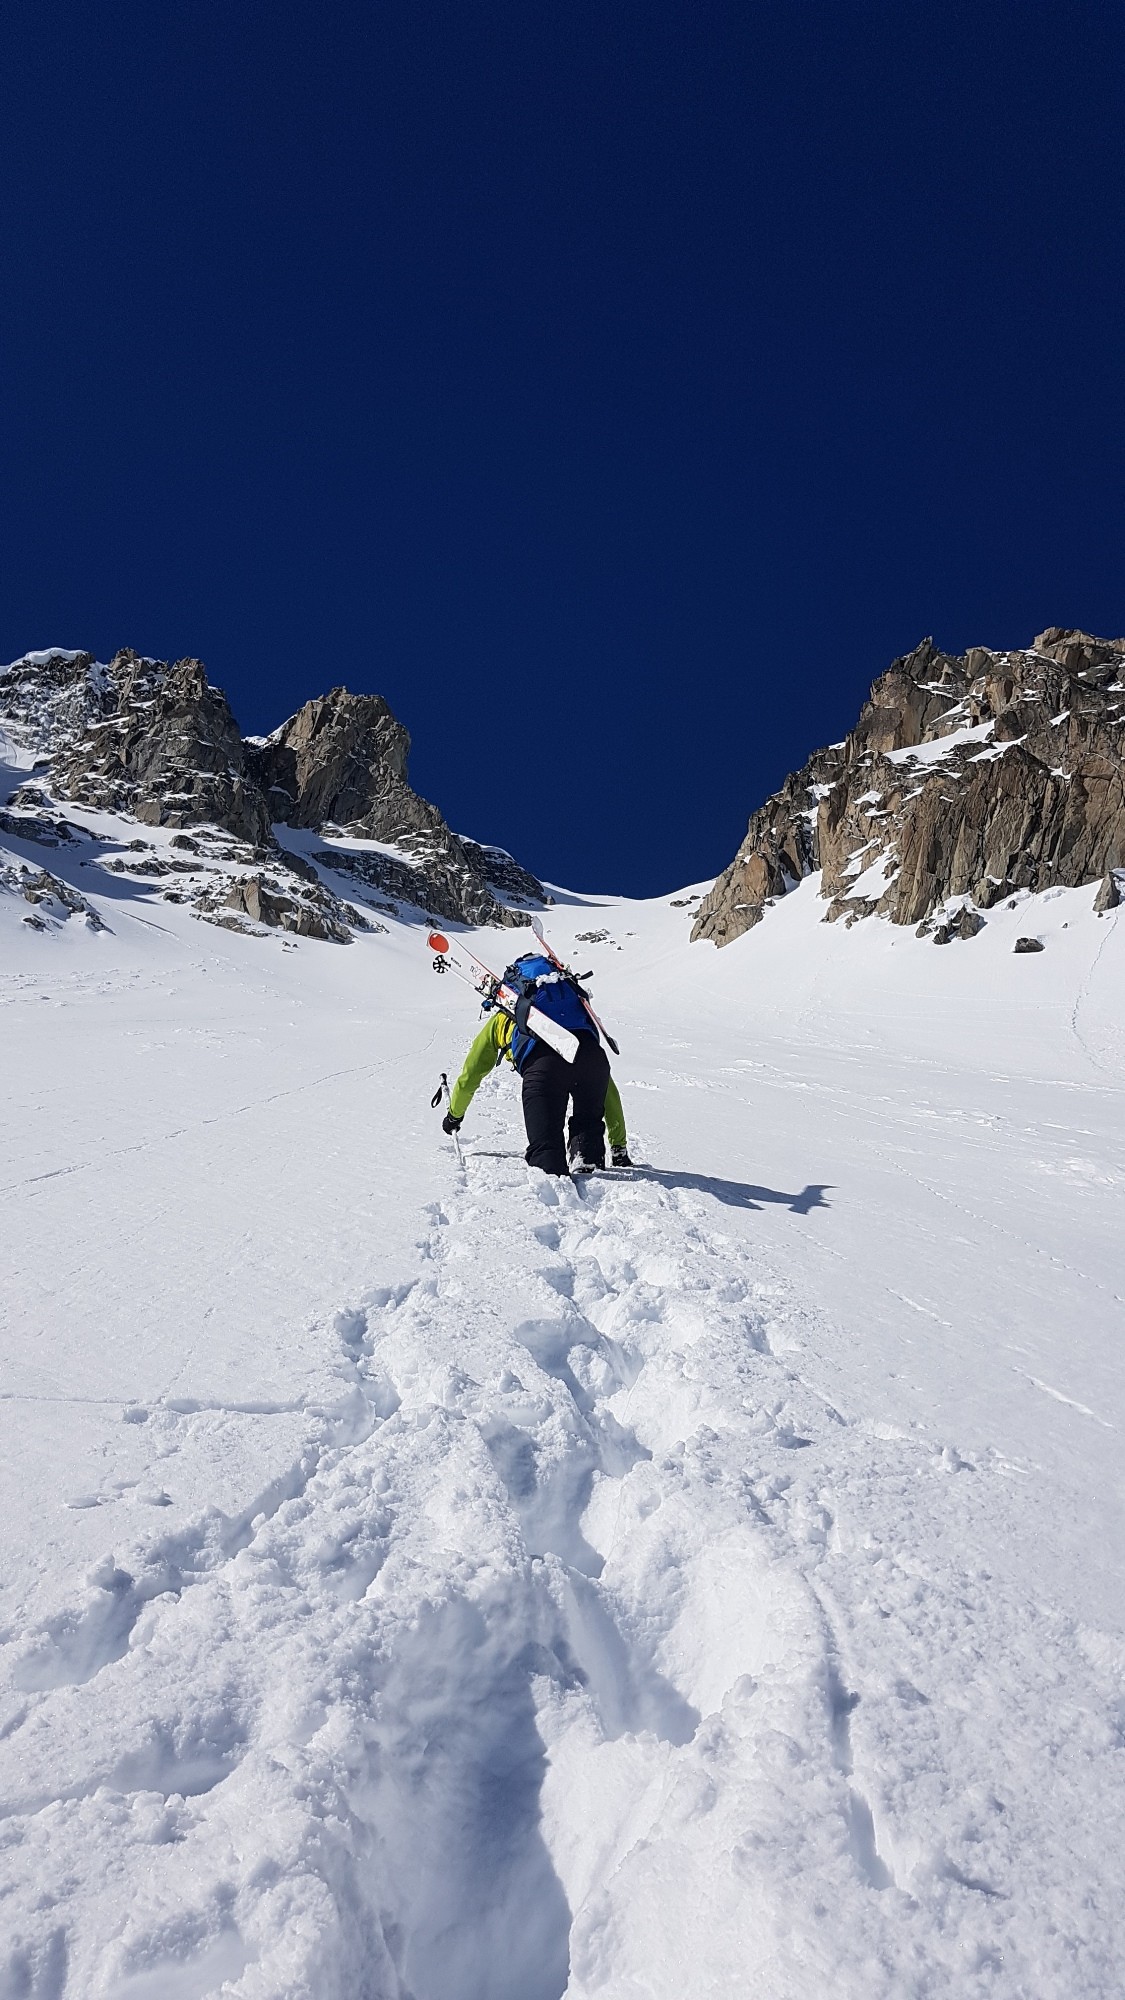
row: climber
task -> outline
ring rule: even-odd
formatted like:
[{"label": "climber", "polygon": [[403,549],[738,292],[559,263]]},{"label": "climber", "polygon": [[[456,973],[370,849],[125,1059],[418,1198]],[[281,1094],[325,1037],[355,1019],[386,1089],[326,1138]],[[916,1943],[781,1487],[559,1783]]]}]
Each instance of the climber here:
[{"label": "climber", "polygon": [[[517,978],[534,994],[535,1005],[578,1035],[579,1050],[572,1064],[500,1010],[490,1013],[474,1040],[451,1092],[442,1130],[457,1133],[479,1084],[504,1059],[510,1060],[521,1076],[528,1163],[552,1174],[585,1173],[604,1166],[607,1124],[613,1166],[631,1166],[621,1099],[609,1071],[608,1060],[575,988],[556,975],[548,960],[529,953],[506,972],[505,981]],[[564,1134],[568,1103],[573,1105],[568,1128]]]}]

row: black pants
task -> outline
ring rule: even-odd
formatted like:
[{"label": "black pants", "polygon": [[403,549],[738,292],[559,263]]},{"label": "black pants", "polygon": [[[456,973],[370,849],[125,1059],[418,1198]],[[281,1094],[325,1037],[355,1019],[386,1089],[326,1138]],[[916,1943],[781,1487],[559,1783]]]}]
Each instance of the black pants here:
[{"label": "black pants", "polygon": [[564,1130],[568,1101],[574,1100],[569,1130],[571,1142],[589,1166],[605,1165],[604,1101],[610,1071],[608,1058],[594,1034],[583,1032],[578,1035],[579,1047],[573,1065],[545,1044],[539,1043],[530,1055],[522,1073],[522,1103],[528,1142],[526,1161],[550,1174],[565,1175],[569,1172]]}]

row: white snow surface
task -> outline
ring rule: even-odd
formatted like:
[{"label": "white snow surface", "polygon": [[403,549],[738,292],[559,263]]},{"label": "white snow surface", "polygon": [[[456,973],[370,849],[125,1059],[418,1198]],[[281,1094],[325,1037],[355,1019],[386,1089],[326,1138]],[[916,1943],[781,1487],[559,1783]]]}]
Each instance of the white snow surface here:
[{"label": "white snow surface", "polygon": [[886,762],[903,765],[942,764],[953,752],[974,744],[990,743],[995,725],[994,718],[982,723],[957,729],[944,736],[901,749],[882,752]]},{"label": "white snow surface", "polygon": [[[145,887],[0,837],[0,863],[45,859],[95,903],[106,931],[73,914],[32,933],[21,898],[0,889],[0,1036],[5,1078],[0,1426],[0,1995],[3,2000],[730,2000],[1077,1999],[1125,1990],[1125,1588],[1122,917],[1092,915],[1093,889],[1022,900],[943,950],[882,922],[827,926],[811,879],[726,951],[687,944],[690,910],[562,894],[547,926],[616,1031],[636,1176],[554,1183],[524,1166],[516,1079],[493,1077],[465,1120],[463,1170],[428,1103],[442,1069],[455,1072],[478,1018],[468,990],[433,974],[421,932],[401,923],[344,947],[219,933]],[[524,938],[486,930],[469,940],[498,970]],[[1022,933],[1048,948],[1014,957]]]}]

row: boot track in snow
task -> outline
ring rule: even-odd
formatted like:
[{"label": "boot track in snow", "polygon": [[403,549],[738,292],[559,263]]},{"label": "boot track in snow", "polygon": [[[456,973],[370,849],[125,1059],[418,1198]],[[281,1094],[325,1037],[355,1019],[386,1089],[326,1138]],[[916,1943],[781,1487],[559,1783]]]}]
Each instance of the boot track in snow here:
[{"label": "boot track in snow", "polygon": [[[936,1711],[923,1692],[935,1652],[967,1658],[982,1639],[1050,1660],[1060,1640],[996,1591],[962,1577],[917,1579],[893,1554],[902,1511],[972,1503],[933,1444],[901,1434],[877,1441],[803,1382],[798,1365],[808,1319],[787,1286],[718,1229],[709,1197],[630,1176],[558,1183],[484,1151],[424,1220],[414,1277],[335,1311],[323,1332],[337,1347],[341,1400],[314,1449],[239,1523],[214,1514],[189,1535],[134,1548],[90,1578],[86,1596],[23,1653],[23,1705],[0,1746],[8,1873],[55,1899],[56,1916],[19,1943],[4,1992],[56,1993],[72,1858],[97,1831],[105,1877],[76,1929],[64,1991],[97,1997],[158,1994],[171,1959],[192,1966],[190,1992],[345,2000],[548,2000],[641,1992],[654,1952],[707,1965],[708,1992],[940,1994],[970,1948],[1004,1972],[987,1990],[1011,1995],[1065,1949],[1013,1870],[1012,1828],[1031,1810],[1029,1743],[966,1665],[964,1713]],[[1077,1746],[1055,1789],[1058,1839],[1080,1838],[1083,1754]],[[1004,1810],[981,1801],[966,1835],[966,1771],[1003,1771]],[[893,1690],[869,1662],[892,1621],[902,1670]],[[170,1932],[171,1871],[193,1894]]]}]

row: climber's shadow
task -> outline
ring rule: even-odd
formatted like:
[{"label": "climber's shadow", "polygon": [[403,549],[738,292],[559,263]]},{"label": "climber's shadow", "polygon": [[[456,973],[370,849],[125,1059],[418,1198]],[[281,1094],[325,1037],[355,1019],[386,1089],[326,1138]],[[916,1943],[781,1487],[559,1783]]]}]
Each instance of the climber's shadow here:
[{"label": "climber's shadow", "polygon": [[633,1178],[649,1180],[665,1187],[691,1190],[707,1194],[730,1206],[746,1209],[757,1209],[770,1203],[788,1207],[793,1214],[807,1215],[811,1209],[830,1207],[824,1197],[831,1184],[808,1184],[799,1192],[794,1193],[751,1184],[740,1183],[711,1176],[639,1165],[633,1171]]}]

